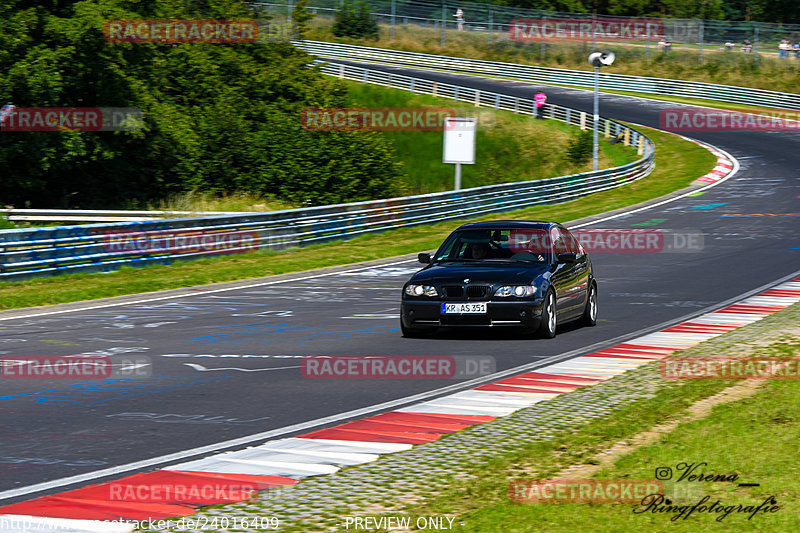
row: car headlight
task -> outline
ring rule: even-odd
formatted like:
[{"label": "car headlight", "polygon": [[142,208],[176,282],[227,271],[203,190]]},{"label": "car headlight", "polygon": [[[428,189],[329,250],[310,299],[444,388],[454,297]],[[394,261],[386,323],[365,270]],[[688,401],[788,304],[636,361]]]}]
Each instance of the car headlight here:
[{"label": "car headlight", "polygon": [[419,285],[411,284],[407,285],[404,292],[410,296],[423,296],[434,297],[439,295],[435,287],[430,285]]},{"label": "car headlight", "polygon": [[531,285],[521,286],[502,286],[497,289],[494,294],[499,297],[508,297],[512,296],[519,297],[528,297],[533,296],[536,292],[536,287]]}]

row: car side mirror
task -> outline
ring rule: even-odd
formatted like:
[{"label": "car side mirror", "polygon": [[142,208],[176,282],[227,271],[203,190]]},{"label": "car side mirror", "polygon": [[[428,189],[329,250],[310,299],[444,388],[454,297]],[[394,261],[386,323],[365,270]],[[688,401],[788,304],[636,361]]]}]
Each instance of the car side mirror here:
[{"label": "car side mirror", "polygon": [[431,257],[429,253],[419,253],[418,256],[418,261],[421,263],[425,264],[429,264],[431,261]]},{"label": "car side mirror", "polygon": [[574,253],[560,253],[557,255],[557,259],[559,263],[572,263],[576,262],[578,256]]}]

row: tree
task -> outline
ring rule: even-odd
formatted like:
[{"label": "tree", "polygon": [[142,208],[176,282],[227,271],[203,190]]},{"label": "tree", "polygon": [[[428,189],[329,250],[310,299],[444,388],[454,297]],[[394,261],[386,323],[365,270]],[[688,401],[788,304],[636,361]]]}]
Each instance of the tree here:
[{"label": "tree", "polygon": [[367,38],[373,38],[377,39],[379,35],[379,30],[377,22],[370,12],[369,7],[363,0],[345,0],[341,9],[337,12],[332,31],[335,36],[342,37]]},{"label": "tree", "polygon": [[303,40],[310,27],[309,23],[314,16],[315,15],[307,10],[309,0],[298,0],[293,9],[292,14],[292,21],[293,25],[292,30],[296,39]]},{"label": "tree", "polygon": [[300,112],[307,107],[338,107],[346,104],[346,86],[309,67],[312,57],[287,43],[219,44],[211,43],[158,44],[112,43],[105,40],[102,27],[108,19],[167,18],[198,18],[197,5],[206,4],[217,6],[199,18],[253,18],[241,2],[191,2],[189,8],[173,0],[142,2],[143,13],[129,11],[130,1],[65,2],[57,12],[51,11],[52,1],[33,6],[20,0],[0,3],[0,65],[0,102],[12,101],[18,107],[134,107],[144,111],[144,126],[138,131],[0,132],[0,202],[17,206],[105,208],[135,206],[182,191],[234,192],[244,190],[315,203],[341,202],[397,195],[401,190],[401,181],[390,144],[376,133],[314,132],[300,128]]},{"label": "tree", "polygon": [[593,134],[591,130],[579,131],[569,142],[566,152],[566,159],[573,164],[579,164],[587,161],[592,157],[593,151]]}]

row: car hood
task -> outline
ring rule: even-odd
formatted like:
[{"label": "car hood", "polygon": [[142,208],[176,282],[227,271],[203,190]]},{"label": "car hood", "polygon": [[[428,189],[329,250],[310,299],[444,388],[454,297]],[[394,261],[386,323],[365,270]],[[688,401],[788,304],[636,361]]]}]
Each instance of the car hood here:
[{"label": "car hood", "polygon": [[453,262],[445,262],[432,265],[414,275],[411,280],[416,283],[425,282],[430,282],[438,284],[447,284],[451,283],[461,285],[468,278],[470,284],[513,284],[524,285],[532,283],[539,276],[549,271],[550,265],[538,263],[500,262],[473,263]]}]

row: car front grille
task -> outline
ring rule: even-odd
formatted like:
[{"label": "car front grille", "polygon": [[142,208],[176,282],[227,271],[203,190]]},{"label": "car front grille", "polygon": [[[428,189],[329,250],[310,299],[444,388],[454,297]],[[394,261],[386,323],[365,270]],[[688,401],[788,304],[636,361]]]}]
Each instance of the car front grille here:
[{"label": "car front grille", "polygon": [[488,292],[488,287],[479,285],[472,285],[466,287],[467,298],[485,298]]},{"label": "car front grille", "polygon": [[463,296],[463,287],[459,286],[443,286],[443,290],[445,295],[449,298],[459,298]]},{"label": "car front grille", "polygon": [[490,286],[482,285],[452,286],[446,285],[442,287],[444,296],[449,299],[463,299],[465,298],[475,300],[486,300],[490,291]]}]

